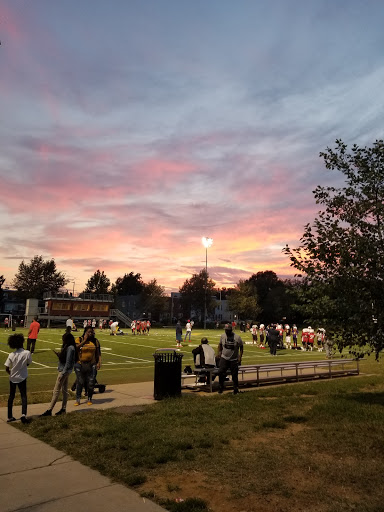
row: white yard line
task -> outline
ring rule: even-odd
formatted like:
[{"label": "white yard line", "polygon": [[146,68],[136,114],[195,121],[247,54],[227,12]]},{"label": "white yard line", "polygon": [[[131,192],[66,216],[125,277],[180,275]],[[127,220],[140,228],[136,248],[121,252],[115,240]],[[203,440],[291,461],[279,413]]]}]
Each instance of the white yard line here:
[{"label": "white yard line", "polygon": [[111,352],[110,351],[108,355],[112,355],[118,357],[122,357],[128,359],[132,359],[136,361],[140,361],[148,363],[153,361],[151,361],[139,358],[132,357],[123,355],[117,354]]}]

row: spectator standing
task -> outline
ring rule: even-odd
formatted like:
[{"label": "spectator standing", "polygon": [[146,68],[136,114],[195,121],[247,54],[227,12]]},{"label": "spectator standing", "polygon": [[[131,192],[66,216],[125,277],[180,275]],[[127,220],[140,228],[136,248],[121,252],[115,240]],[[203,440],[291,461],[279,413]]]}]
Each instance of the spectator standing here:
[{"label": "spectator standing", "polygon": [[178,321],[176,325],[176,339],[177,347],[182,347],[182,343],[181,345],[182,339],[182,328],[180,322]]},{"label": "spectator standing", "polygon": [[66,331],[62,338],[62,347],[60,353],[55,352],[59,359],[58,370],[59,371],[53,393],[51,402],[49,408],[40,416],[52,416],[52,411],[58,399],[60,391],[62,392],[62,407],[55,415],[61,415],[66,413],[66,408],[68,397],[68,377],[72,372],[75,364],[76,346],[75,339],[71,331],[72,330],[71,326],[67,326]]},{"label": "spectator standing", "polygon": [[5,317],[4,321],[4,325],[5,331],[8,331],[9,325],[9,321],[8,317]]},{"label": "spectator standing", "polygon": [[225,332],[221,335],[218,348],[219,366],[218,375],[219,373],[219,393],[224,392],[224,384],[228,368],[231,372],[234,389],[233,393],[236,394],[239,392],[238,387],[238,369],[243,353],[243,342],[240,336],[233,332],[231,324],[225,324]]},{"label": "spectator standing", "polygon": [[37,322],[38,318],[36,315],[31,323],[28,334],[27,345],[27,351],[30,351],[32,355],[33,354],[35,349],[35,346],[38,335],[40,329],[40,325],[38,321]]},{"label": "spectator standing", "polygon": [[31,352],[23,348],[24,340],[24,336],[21,334],[14,334],[9,337],[8,342],[9,347],[15,351],[10,353],[5,363],[5,367],[6,371],[9,375],[10,387],[10,391],[8,401],[8,417],[7,422],[17,421],[13,415],[13,404],[17,387],[19,388],[22,404],[22,412],[21,421],[24,423],[28,423],[27,416],[27,389],[28,365],[31,364],[32,360]]},{"label": "spectator standing", "polygon": [[80,405],[81,394],[85,385],[87,385],[88,400],[87,404],[92,406],[92,399],[97,372],[100,368],[101,364],[101,353],[100,344],[95,335],[92,327],[87,326],[84,331],[83,336],[76,339],[77,357],[77,361],[74,367],[77,378],[76,393],[76,398],[75,407]]}]

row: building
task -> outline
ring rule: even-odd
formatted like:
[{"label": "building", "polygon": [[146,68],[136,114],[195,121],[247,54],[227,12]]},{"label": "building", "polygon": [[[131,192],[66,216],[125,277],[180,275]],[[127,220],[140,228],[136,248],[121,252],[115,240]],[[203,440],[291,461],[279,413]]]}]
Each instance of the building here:
[{"label": "building", "polygon": [[11,290],[7,288],[2,289],[2,303],[0,312],[6,314],[10,314],[15,317],[25,318],[24,317],[26,307],[25,300],[19,298],[16,290]]},{"label": "building", "polygon": [[[48,328],[52,322],[57,322],[61,323],[71,316],[75,323],[78,322],[82,323],[85,320],[93,319],[108,318],[117,312],[112,310],[114,302],[114,295],[102,294],[83,293],[76,295],[70,293],[52,292],[46,292],[44,295],[45,308],[38,311],[39,321],[46,321]],[[27,323],[30,318],[26,318]]]}]

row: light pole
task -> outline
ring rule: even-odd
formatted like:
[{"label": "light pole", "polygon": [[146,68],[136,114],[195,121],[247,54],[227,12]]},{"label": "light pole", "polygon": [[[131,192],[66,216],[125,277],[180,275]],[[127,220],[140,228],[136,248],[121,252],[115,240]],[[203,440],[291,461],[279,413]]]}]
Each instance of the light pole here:
[{"label": "light pole", "polygon": [[213,242],[213,239],[211,238],[206,237],[202,237],[202,243],[206,250],[206,264],[205,271],[206,269],[205,280],[205,292],[204,313],[204,329],[206,329],[207,309],[207,280],[208,276],[207,271],[207,256],[208,248],[212,246]]}]

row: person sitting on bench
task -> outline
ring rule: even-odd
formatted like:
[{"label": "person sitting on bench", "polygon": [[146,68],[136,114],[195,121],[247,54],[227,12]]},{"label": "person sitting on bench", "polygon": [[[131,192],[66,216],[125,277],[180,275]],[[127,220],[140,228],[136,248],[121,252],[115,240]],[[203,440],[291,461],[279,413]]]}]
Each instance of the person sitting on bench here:
[{"label": "person sitting on bench", "polygon": [[[209,344],[208,339],[204,336],[201,340],[201,344],[197,347],[192,350],[192,353],[194,357],[194,363],[196,368],[214,368],[216,365],[215,351]],[[209,381],[210,372],[207,372]],[[210,381],[206,383],[210,386]]]}]

